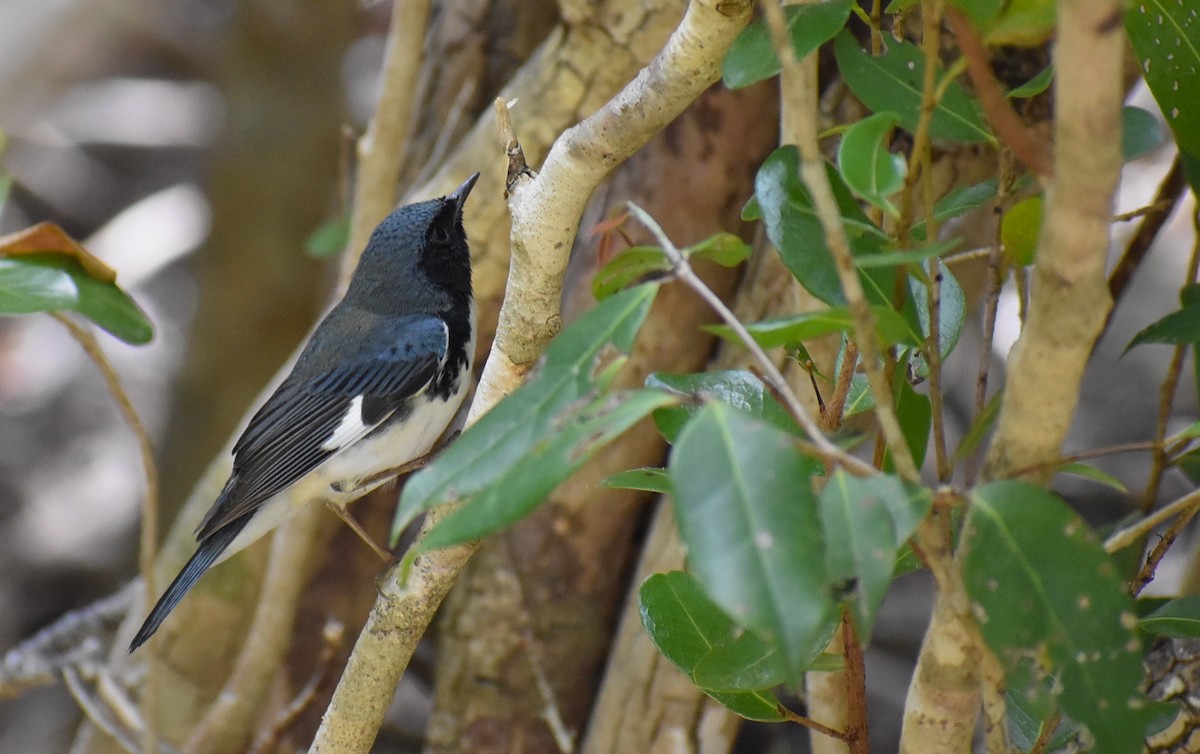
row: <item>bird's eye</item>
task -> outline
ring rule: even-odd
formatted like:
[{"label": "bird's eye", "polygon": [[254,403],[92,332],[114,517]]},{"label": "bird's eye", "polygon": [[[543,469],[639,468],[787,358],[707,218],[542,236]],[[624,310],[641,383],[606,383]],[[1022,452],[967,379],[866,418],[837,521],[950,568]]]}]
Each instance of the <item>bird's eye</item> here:
[{"label": "bird's eye", "polygon": [[434,243],[441,244],[445,244],[449,242],[449,234],[446,228],[439,225],[434,225],[431,229],[430,234],[430,238]]}]

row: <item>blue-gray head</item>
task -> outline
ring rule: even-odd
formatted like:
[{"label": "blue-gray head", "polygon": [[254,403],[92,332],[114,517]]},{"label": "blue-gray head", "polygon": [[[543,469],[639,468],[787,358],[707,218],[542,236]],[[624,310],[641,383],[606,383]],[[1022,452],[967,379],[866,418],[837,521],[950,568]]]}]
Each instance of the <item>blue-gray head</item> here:
[{"label": "blue-gray head", "polygon": [[351,280],[343,303],[377,312],[396,312],[418,310],[435,310],[469,301],[471,294],[470,255],[462,222],[463,205],[480,174],[475,173],[453,192],[444,197],[399,207],[386,217],[372,233]]}]

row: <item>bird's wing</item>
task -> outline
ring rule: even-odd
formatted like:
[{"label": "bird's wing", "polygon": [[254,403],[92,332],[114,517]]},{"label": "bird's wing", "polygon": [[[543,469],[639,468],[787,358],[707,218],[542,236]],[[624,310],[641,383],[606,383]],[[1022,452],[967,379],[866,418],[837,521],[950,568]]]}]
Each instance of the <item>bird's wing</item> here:
[{"label": "bird's wing", "polygon": [[196,531],[199,541],[249,512],[300,479],[337,452],[357,442],[388,419],[407,400],[423,391],[434,377],[445,356],[448,339],[446,325],[437,317],[421,315],[406,317],[389,328],[395,332],[386,348],[352,357],[305,377],[290,376],[256,413],[234,447],[234,471],[223,492]]}]

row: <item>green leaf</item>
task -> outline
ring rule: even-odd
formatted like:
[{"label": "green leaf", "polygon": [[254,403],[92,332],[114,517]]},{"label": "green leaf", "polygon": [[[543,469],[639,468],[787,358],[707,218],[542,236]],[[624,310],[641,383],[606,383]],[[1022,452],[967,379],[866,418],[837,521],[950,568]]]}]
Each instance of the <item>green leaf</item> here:
[{"label": "green leaf", "polygon": [[963,10],[976,28],[984,28],[992,22],[1000,13],[1004,6],[1004,0],[951,0],[951,4]]},{"label": "green leaf", "polygon": [[66,292],[66,284],[72,288],[71,301],[59,297],[60,304],[29,311],[44,311],[73,309],[123,341],[137,345],[149,342],[153,336],[153,328],[146,315],[128,295],[114,283],[101,281],[91,276],[76,259],[65,254],[38,253],[0,258],[0,313],[20,313],[8,311],[9,297],[14,291],[3,291],[5,270],[11,269],[40,270],[36,274],[46,282],[54,281],[55,296]]},{"label": "green leaf", "polygon": [[1076,462],[1071,462],[1060,465],[1057,470],[1060,473],[1070,474],[1086,478],[1113,488],[1123,493],[1128,493],[1128,489],[1121,480],[1109,473],[1092,465]]},{"label": "green leaf", "polygon": [[556,487],[577,471],[598,452],[656,409],[674,403],[674,397],[652,390],[635,390],[610,394],[558,418],[549,434],[536,444],[492,484],[438,524],[420,542],[418,551],[427,551],[483,537],[505,528],[527,515],[546,499]]},{"label": "green leaf", "polygon": [[[647,633],[663,655],[691,678],[698,662],[716,645],[731,638],[740,630],[729,616],[707,596],[692,577],[681,571],[651,575],[639,590],[640,615]],[[768,721],[782,721],[778,703],[768,686],[745,693],[717,693],[706,689],[709,695],[735,712],[749,719]]]},{"label": "green leaf", "polygon": [[[965,321],[966,311],[965,293],[956,278],[947,266],[941,266],[939,272],[941,276],[938,311],[939,319],[938,343],[940,356],[944,359],[952,352],[958,341]],[[923,338],[928,339],[931,333],[929,286],[914,277],[909,277],[910,300]]]},{"label": "green leaf", "polygon": [[930,244],[907,250],[885,249],[883,253],[860,257],[856,260],[856,264],[860,270],[884,267],[894,267],[922,262],[934,257],[939,257],[957,248],[962,243],[960,238],[952,238],[936,243]]},{"label": "green leaf", "polygon": [[36,263],[27,257],[0,257],[0,314],[9,315],[61,310],[71,308],[78,302],[78,292],[72,277],[62,270]]},{"label": "green leaf", "polygon": [[899,116],[891,112],[880,112],[858,121],[844,132],[838,150],[838,166],[847,186],[870,204],[895,214],[897,209],[886,199],[903,187],[908,167],[904,158],[890,152],[888,146],[891,132],[899,121]]},{"label": "green leaf", "polygon": [[1200,20],[1192,3],[1173,0],[1140,0],[1129,3],[1125,19],[1126,29],[1142,74],[1181,150],[1193,156],[1200,156]]},{"label": "green leaf", "polygon": [[858,479],[838,469],[830,479],[819,496],[820,515],[826,543],[826,560],[830,589],[846,594],[860,639],[864,645],[869,641],[875,617],[891,583],[900,546],[904,544],[932,504],[932,494],[919,487],[906,487],[896,476],[882,475]]},{"label": "green leaf", "polygon": [[1024,84],[1010,91],[1007,95],[1008,98],[1019,99],[1031,98],[1045,92],[1049,87],[1052,82],[1054,69],[1052,64],[1047,66],[1035,76]]},{"label": "green leaf", "polygon": [[[755,186],[757,206],[766,227],[769,238],[779,251],[782,259],[801,284],[823,302],[835,306],[846,304],[821,223],[817,217],[808,193],[799,177],[799,155],[796,147],[789,145],[775,150],[762,165],[756,177]],[[879,253],[888,237],[869,220],[835,169],[827,165],[827,170],[854,256]]]},{"label": "green leaf", "polygon": [[1126,348],[1125,352],[1139,345],[1150,343],[1181,345],[1191,344],[1200,341],[1200,304],[1192,304],[1165,316],[1137,333]]},{"label": "green leaf", "polygon": [[727,268],[734,267],[748,259],[752,248],[733,233],[718,233],[702,241],[681,250],[684,255],[693,258],[706,259]]},{"label": "green leaf", "polygon": [[636,246],[623,250],[596,273],[592,285],[593,295],[599,300],[605,299],[634,282],[648,275],[670,270],[671,265],[665,253],[661,248],[648,246]]},{"label": "green leaf", "polygon": [[1001,240],[1005,253],[1014,264],[1021,266],[1027,266],[1033,263],[1043,218],[1043,199],[1041,195],[1035,195],[1019,202],[1010,208],[1004,215],[1001,221]]},{"label": "green leaf", "polygon": [[[848,307],[832,307],[827,309],[776,318],[746,325],[746,328],[757,343],[765,348],[771,348],[816,338],[835,333],[853,331],[853,322]],[[872,306],[876,321],[877,335],[886,346],[902,343],[917,344],[918,338],[900,313],[888,307]],[[742,340],[726,325],[707,325],[704,329],[734,343],[740,344]]]},{"label": "green leaf", "polygon": [[338,255],[342,252],[348,242],[350,227],[350,219],[347,215],[341,214],[329,219],[316,228],[305,240],[305,250],[307,254],[315,258],[326,258]]},{"label": "green leaf", "polygon": [[750,418],[722,404],[706,405],[681,433],[671,455],[670,470],[677,521],[697,577],[714,600],[739,621],[759,630],[781,649],[791,686],[799,688],[805,670],[822,651],[839,618],[834,599],[823,589],[828,582],[815,495],[812,490],[812,478],[821,466],[797,452],[793,436]]},{"label": "green leaf", "polygon": [[980,414],[976,417],[968,431],[963,437],[955,451],[952,460],[956,464],[964,460],[979,447],[982,441],[996,421],[1001,403],[1003,391],[999,390],[988,400]]},{"label": "green leaf", "polygon": [[1140,627],[1147,632],[1155,635],[1176,638],[1200,638],[1200,596],[1188,596],[1171,600],[1141,619]]},{"label": "green leaf", "polygon": [[600,483],[600,487],[619,489],[625,489],[665,494],[670,494],[670,483],[666,469],[654,467],[643,467],[619,472],[608,477]]},{"label": "green leaf", "polygon": [[413,475],[404,486],[392,530],[393,543],[416,516],[438,504],[469,499],[500,480],[531,451],[558,432],[562,415],[573,405],[596,392],[604,354],[613,349],[628,354],[658,289],[657,284],[646,284],[609,297],[556,336],[547,349],[544,360],[536,374],[464,432],[433,463]]},{"label": "green leaf", "polygon": [[[898,116],[900,125],[915,133],[921,108],[924,56],[915,45],[889,38],[884,41],[888,47],[883,55],[876,57],[863,50],[850,32],[843,32],[835,38],[834,48],[839,70],[850,89],[873,112],[893,112]],[[933,138],[968,143],[997,143],[986,127],[979,106],[956,81],[947,86],[941,99],[935,107],[930,125],[930,133]],[[939,70],[938,78],[945,74]]]},{"label": "green leaf", "polygon": [[[927,451],[932,421],[932,405],[928,396],[916,392],[902,372],[898,371],[896,382],[893,387],[896,417],[900,423],[902,432],[918,469],[922,466]],[[890,452],[885,453],[884,470],[894,470]]]},{"label": "green leaf", "polygon": [[[1021,751],[1029,751],[1033,748],[1041,733],[1044,719],[1041,715],[1035,717],[1032,711],[1024,705],[1022,696],[1006,691],[1005,696],[1009,732],[1012,743]],[[1043,751],[1056,752],[1081,733],[1081,727],[1072,720],[1061,720],[1051,735]]]},{"label": "green leaf", "polygon": [[[981,183],[959,188],[949,192],[936,202],[933,210],[935,219],[940,222],[960,216],[983,206],[997,195],[997,181],[992,178]],[[922,220],[914,225],[912,232],[913,238],[919,241],[924,241],[926,237],[926,222]]]},{"label": "green leaf", "polygon": [[[737,89],[777,75],[781,69],[765,22],[759,20],[748,26],[733,43],[723,62],[723,81],[728,88]],[[843,28],[849,15],[851,0],[827,0],[817,3],[784,7],[788,29],[797,58],[802,59],[831,39]]]},{"label": "green leaf", "polygon": [[[1095,533],[1055,495],[1025,482],[1005,481],[987,485],[971,495],[972,506],[964,534],[964,577],[982,635],[1008,672],[1010,689],[1035,709],[1045,708],[1052,693],[1063,711],[1089,728],[1100,754],[1117,754],[1140,749],[1146,718],[1145,701],[1138,689],[1142,679],[1142,648],[1133,631],[1137,624],[1135,610],[1120,574]],[[1048,664],[1059,680],[1051,686],[1031,675],[1035,663]]]},{"label": "green leaf", "polygon": [[[776,646],[764,639],[752,630],[743,630],[731,639],[717,645],[697,663],[692,676],[694,681],[703,688],[721,692],[751,691],[775,687],[786,682],[787,672],[783,657]],[[844,669],[844,659],[840,656],[821,652],[808,667],[806,672],[836,672]]]},{"label": "green leaf", "polygon": [[1053,30],[1056,20],[1056,0],[1008,0],[1001,15],[983,29],[985,43],[990,46],[1011,45],[1030,47],[1040,45]]},{"label": "green leaf", "polygon": [[1125,161],[1132,161],[1153,151],[1165,142],[1166,136],[1163,126],[1155,115],[1141,108],[1126,105],[1122,110],[1122,154]]},{"label": "green leaf", "polygon": [[680,406],[661,409],[655,413],[656,425],[668,442],[675,442],[684,425],[699,411],[704,402],[715,401],[728,405],[750,416],[765,421],[783,431],[799,436],[804,434],[795,420],[774,396],[759,377],[744,369],[685,374],[653,373],[646,379],[646,386],[692,400]]}]

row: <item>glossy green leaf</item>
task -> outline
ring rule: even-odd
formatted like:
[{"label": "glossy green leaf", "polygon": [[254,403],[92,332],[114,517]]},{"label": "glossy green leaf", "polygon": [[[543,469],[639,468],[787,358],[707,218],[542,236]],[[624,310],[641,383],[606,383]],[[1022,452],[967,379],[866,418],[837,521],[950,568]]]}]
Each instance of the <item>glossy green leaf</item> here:
[{"label": "glossy green leaf", "polygon": [[446,502],[467,500],[498,481],[535,448],[556,435],[560,418],[571,406],[596,393],[605,354],[613,350],[628,354],[658,289],[657,284],[646,284],[609,297],[560,333],[548,347],[542,364],[535,375],[470,427],[431,464],[412,476],[404,486],[392,530],[393,542],[414,518],[433,506]]},{"label": "glossy green leaf", "polygon": [[663,494],[670,494],[670,483],[666,469],[653,467],[643,467],[619,472],[608,477],[601,482],[600,486],[607,488],[635,490]]},{"label": "glossy green leaf", "polygon": [[823,649],[839,617],[835,602],[825,590],[827,578],[823,543],[812,479],[820,464],[798,453],[793,436],[717,402],[705,406],[680,434],[670,456],[670,470],[677,521],[695,573],[713,599],[739,621],[761,632],[782,651],[790,685],[798,689],[805,670]]},{"label": "glossy green leaf", "polygon": [[1049,87],[1052,82],[1054,70],[1052,65],[1047,65],[1044,69],[1026,83],[1019,86],[1009,92],[1007,97],[1015,99],[1022,99],[1031,98],[1045,92]]},{"label": "glossy green leaf", "polygon": [[[939,223],[957,217],[984,206],[997,195],[997,183],[994,178],[980,183],[959,188],[949,192],[934,204],[934,217]],[[913,225],[912,236],[919,241],[924,241],[926,237],[926,224],[923,219]]]},{"label": "glossy green leaf", "polygon": [[70,309],[78,302],[78,292],[72,277],[60,269],[49,267],[29,261],[27,257],[0,257],[0,314],[9,315]]},{"label": "glossy green leaf", "polygon": [[[755,341],[766,349],[817,338],[834,333],[853,331],[853,322],[848,307],[832,307],[827,309],[776,318],[746,325],[747,329]],[[872,311],[876,319],[876,332],[883,343],[888,346],[902,343],[917,344],[918,338],[902,315],[890,307],[872,306]],[[703,328],[731,342],[740,344],[742,340],[726,325],[710,325]]]},{"label": "glossy green leaf", "polygon": [[951,0],[951,4],[963,10],[971,20],[975,28],[984,28],[994,20],[1000,13],[1004,6],[1004,0]]},{"label": "glossy green leaf", "polygon": [[872,205],[893,213],[896,208],[886,199],[903,188],[907,167],[906,159],[889,151],[890,134],[899,121],[898,115],[891,112],[880,112],[856,122],[844,132],[838,150],[838,166],[843,178],[850,189]]},{"label": "glossy green leaf", "polygon": [[327,220],[310,233],[305,242],[305,250],[307,254],[315,258],[326,258],[336,256],[344,250],[349,238],[350,226],[350,218],[346,215],[338,215]]},{"label": "glossy green leaf", "polygon": [[718,233],[698,243],[685,248],[681,250],[682,254],[691,258],[705,259],[725,267],[733,267],[747,260],[751,252],[751,247],[734,234],[730,233]]},{"label": "glossy green leaf", "polygon": [[[834,48],[839,70],[850,89],[873,112],[893,112],[898,116],[900,125],[910,131],[915,131],[921,107],[924,61],[923,53],[913,44],[886,38],[887,51],[877,58],[861,48],[852,34],[844,31],[835,38]],[[954,81],[947,87],[932,116],[930,130],[933,138],[968,143],[996,143],[984,122],[979,105]],[[939,70],[939,78],[945,74]]]},{"label": "glossy green leaf", "polygon": [[795,420],[774,396],[759,377],[745,369],[684,374],[654,373],[646,379],[646,386],[688,399],[683,405],[661,409],[654,414],[656,424],[665,438],[673,443],[688,420],[697,413],[704,402],[715,401],[728,405],[748,415],[764,421],[790,434],[801,436],[802,432]]},{"label": "glossy green leaf", "polygon": [[[938,325],[938,339],[940,356],[944,359],[949,356],[958,342],[966,316],[966,303],[965,294],[957,279],[946,265],[939,268],[941,279],[939,288]],[[909,277],[910,300],[922,335],[926,339],[930,338],[932,325],[930,315],[929,286],[913,277]]]},{"label": "glossy green leaf", "polygon": [[[63,304],[36,309],[42,311],[73,309],[123,341],[137,345],[149,342],[153,336],[153,328],[148,318],[132,298],[114,283],[101,281],[91,276],[77,260],[65,254],[39,253],[0,258],[0,289],[4,286],[3,277],[5,269],[40,269],[38,274],[48,281],[55,280],[55,296],[66,292],[66,285],[70,286],[73,294],[70,301],[62,298]],[[0,311],[8,313],[5,301],[14,291],[0,290]],[[68,282],[63,284],[64,276]]]},{"label": "glossy green leaf", "polygon": [[1060,473],[1069,474],[1085,478],[1113,488],[1123,493],[1128,493],[1128,489],[1121,480],[1109,473],[1092,465],[1076,462],[1071,462],[1060,465],[1057,470]]},{"label": "glossy green leaf", "polygon": [[[744,629],[733,638],[717,645],[696,664],[692,676],[693,680],[703,688],[726,693],[771,688],[786,683],[787,673],[783,657],[776,646],[765,640],[754,631]],[[821,653],[808,666],[807,672],[836,672],[845,668],[842,656]]]},{"label": "glossy green leaf", "polygon": [[1122,154],[1125,161],[1131,161],[1150,153],[1165,143],[1166,135],[1164,127],[1155,115],[1141,108],[1126,105],[1122,110]]},{"label": "glossy green leaf", "polygon": [[[723,62],[723,81],[728,88],[737,89],[777,75],[781,68],[764,21],[758,20],[748,26],[733,43]],[[804,5],[792,5],[784,8],[788,29],[797,58],[802,59],[831,39],[843,28],[849,15],[852,0],[827,0],[823,2]]]},{"label": "glossy green leaf", "polygon": [[[930,431],[932,427],[932,405],[928,396],[916,392],[903,374],[898,371],[896,382],[893,386],[893,393],[897,418],[913,459],[918,469],[923,465],[928,446]],[[894,470],[890,452],[885,453],[884,469],[890,471]]]},{"label": "glossy green leaf", "polygon": [[1137,333],[1126,348],[1126,352],[1136,346],[1151,343],[1179,345],[1193,344],[1200,340],[1200,304],[1193,304],[1165,316]]},{"label": "glossy green leaf", "polygon": [[[1134,632],[1138,619],[1120,573],[1107,554],[1098,536],[1055,495],[1024,482],[1006,481],[983,486],[971,495],[971,514],[964,533],[964,577],[982,635],[1008,672],[1010,689],[1035,709],[1045,708],[1049,696],[1057,693],[1057,703],[1067,715],[1088,727],[1100,754],[1119,754],[1140,749],[1147,713],[1139,688],[1142,678],[1142,648]],[[1047,664],[1058,680],[1048,685],[1032,671]]]},{"label": "glossy green leaf", "polygon": [[552,491],[580,468],[598,452],[656,409],[674,402],[672,397],[653,389],[612,393],[556,419],[552,433],[530,448],[527,453],[491,485],[472,498],[461,508],[444,519],[421,540],[419,549],[426,551],[484,537],[511,525],[530,513],[549,496]]},{"label": "glossy green leaf", "polygon": [[897,477],[886,475],[858,479],[838,469],[828,481],[819,496],[820,515],[826,543],[826,559],[830,588],[845,595],[855,621],[860,640],[864,645],[869,642],[875,617],[891,584],[899,549],[911,535],[932,504],[932,495],[922,488],[905,486]]},{"label": "glossy green leaf", "polygon": [[1056,22],[1056,0],[1006,0],[1003,12],[982,30],[985,43],[992,46],[1003,45],[1011,45],[1031,47],[1041,44],[1053,30]]},{"label": "glossy green leaf", "polygon": [[1141,73],[1182,150],[1195,157],[1200,156],[1200,21],[1194,4],[1177,0],[1137,0],[1128,4],[1125,25]]},{"label": "glossy green leaf", "polygon": [[1043,218],[1043,199],[1039,194],[1018,202],[1005,213],[1001,221],[1001,239],[1005,253],[1014,264],[1021,266],[1027,266],[1033,263]]},{"label": "glossy green leaf", "polygon": [[[756,177],[755,186],[757,204],[769,236],[788,268],[804,287],[825,303],[836,306],[846,303],[822,226],[814,211],[811,199],[799,176],[799,156],[796,147],[788,145],[775,150],[762,165]],[[854,256],[858,256],[880,252],[888,237],[869,220],[835,169],[827,165],[827,170]]]},{"label": "glossy green leaf", "polygon": [[1200,638],[1200,596],[1188,596],[1171,600],[1141,619],[1140,625],[1143,630],[1154,635],[1176,638]]},{"label": "glossy green leaf", "polygon": [[939,257],[952,251],[962,243],[960,238],[952,238],[944,241],[906,250],[886,249],[883,253],[860,257],[856,262],[857,266],[862,270],[881,267],[895,267],[922,262],[934,257]]},{"label": "glossy green leaf", "polygon": [[[689,575],[680,571],[651,575],[639,589],[639,603],[642,622],[649,636],[665,657],[695,681],[693,672],[697,664],[713,647],[734,637],[740,630],[733,620],[705,594],[700,585]],[[745,693],[717,693],[706,689],[708,694],[735,712],[749,719],[769,721],[783,720],[778,710],[778,704],[768,684]]]},{"label": "glossy green leaf", "polygon": [[671,265],[665,253],[661,248],[648,246],[635,246],[622,251],[600,269],[593,278],[592,287],[593,295],[599,300],[605,299],[645,276],[670,270]]}]

